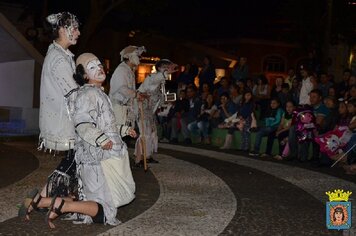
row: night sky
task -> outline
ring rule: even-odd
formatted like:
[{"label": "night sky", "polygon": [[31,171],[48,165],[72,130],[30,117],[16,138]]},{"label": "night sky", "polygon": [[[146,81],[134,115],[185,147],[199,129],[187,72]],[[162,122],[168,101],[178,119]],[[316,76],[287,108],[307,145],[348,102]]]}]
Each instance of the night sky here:
[{"label": "night sky", "polygon": [[[196,41],[202,41],[212,39],[218,39],[248,37],[254,37],[294,42],[303,41],[320,41],[322,32],[325,26],[327,11],[326,0],[235,0],[123,0],[121,4],[109,13],[100,24],[100,28],[109,28],[119,31],[127,31],[136,30],[159,33],[166,36]],[[44,12],[51,13],[62,11],[69,11],[78,15],[84,25],[90,14],[91,7],[89,0],[66,0],[56,1],[48,0],[48,10],[44,11],[44,0],[0,0],[0,2],[20,2],[27,6],[28,12],[36,14],[37,24],[41,24]],[[332,35],[341,34],[355,39],[356,6],[348,4],[354,0],[333,0]],[[112,2],[107,0],[102,2]]]}]

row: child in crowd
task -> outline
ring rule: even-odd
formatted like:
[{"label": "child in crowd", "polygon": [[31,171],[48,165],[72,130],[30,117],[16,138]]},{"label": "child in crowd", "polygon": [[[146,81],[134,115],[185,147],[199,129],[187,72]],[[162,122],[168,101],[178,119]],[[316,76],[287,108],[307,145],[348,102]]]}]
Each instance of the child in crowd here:
[{"label": "child in crowd", "polygon": [[249,151],[250,147],[250,129],[252,125],[252,122],[254,114],[253,114],[255,107],[255,105],[253,97],[251,90],[244,92],[243,99],[241,105],[239,109],[240,118],[242,119],[243,125],[241,130],[240,128],[241,134],[241,139],[242,137],[241,144],[241,149],[244,151]]},{"label": "child in crowd", "polygon": [[340,100],[338,105],[338,109],[337,124],[335,125],[340,126],[349,126],[350,122],[351,122],[351,118],[352,118],[349,113],[346,101],[342,100]]},{"label": "child in crowd", "polygon": [[[285,107],[286,111],[283,116],[279,126],[276,132],[276,137],[278,138],[279,146],[279,154],[275,156],[273,157],[278,160],[282,160],[284,158],[288,155],[288,138],[289,130],[291,126],[292,119],[293,113],[292,115],[294,108],[295,110],[295,103],[291,100],[290,100],[286,103]],[[274,142],[268,141],[268,143],[272,143]]]},{"label": "child in crowd", "polygon": [[[262,138],[266,136],[270,136],[271,137],[270,142],[274,139],[273,138],[271,138],[275,136],[275,132],[280,124],[283,113],[283,109],[281,108],[280,107],[280,103],[278,99],[276,98],[272,98],[270,104],[270,108],[265,115],[264,122],[264,126],[259,128],[258,132],[257,133],[255,142],[253,150],[248,154],[251,156],[259,156],[260,147],[262,140]],[[271,154],[273,143],[268,143],[267,144],[266,152],[262,155],[262,157],[266,157],[271,155]]]}]

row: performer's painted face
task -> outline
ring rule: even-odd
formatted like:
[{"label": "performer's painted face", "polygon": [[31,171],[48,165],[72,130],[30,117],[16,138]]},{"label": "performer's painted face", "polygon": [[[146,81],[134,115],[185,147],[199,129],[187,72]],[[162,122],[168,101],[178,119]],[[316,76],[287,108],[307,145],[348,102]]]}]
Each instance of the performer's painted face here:
[{"label": "performer's painted face", "polygon": [[138,66],[140,63],[140,57],[136,54],[138,53],[132,53],[129,57],[129,59],[130,63],[135,64],[133,65]]},{"label": "performer's painted face", "polygon": [[64,28],[66,35],[67,38],[72,45],[74,45],[76,44],[80,34],[79,27],[79,26],[78,22],[73,20],[71,24],[72,25],[66,26]]},{"label": "performer's painted face", "polygon": [[106,76],[105,72],[104,71],[103,67],[101,63],[98,59],[94,59],[89,62],[86,67],[86,72],[89,78],[89,79],[99,81],[101,82],[105,80]]}]

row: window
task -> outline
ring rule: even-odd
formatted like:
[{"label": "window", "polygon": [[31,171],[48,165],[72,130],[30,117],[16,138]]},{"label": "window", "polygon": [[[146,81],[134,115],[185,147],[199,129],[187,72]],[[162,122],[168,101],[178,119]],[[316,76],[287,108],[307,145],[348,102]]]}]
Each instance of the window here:
[{"label": "window", "polygon": [[266,72],[285,72],[285,69],[286,67],[284,58],[283,58],[279,56],[266,56],[263,62],[263,70]]}]

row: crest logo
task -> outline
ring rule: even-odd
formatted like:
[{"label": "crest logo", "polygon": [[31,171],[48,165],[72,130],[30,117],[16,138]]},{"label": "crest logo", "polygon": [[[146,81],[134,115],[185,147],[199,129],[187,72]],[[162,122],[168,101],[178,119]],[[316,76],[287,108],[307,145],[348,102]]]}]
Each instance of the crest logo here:
[{"label": "crest logo", "polygon": [[328,229],[337,229],[335,230],[349,229],[351,226],[351,202],[348,201],[349,197],[349,196],[353,193],[349,191],[345,192],[343,190],[337,189],[339,190],[334,190],[334,192],[326,192],[326,193],[329,197],[329,202],[326,203],[326,224]]}]

